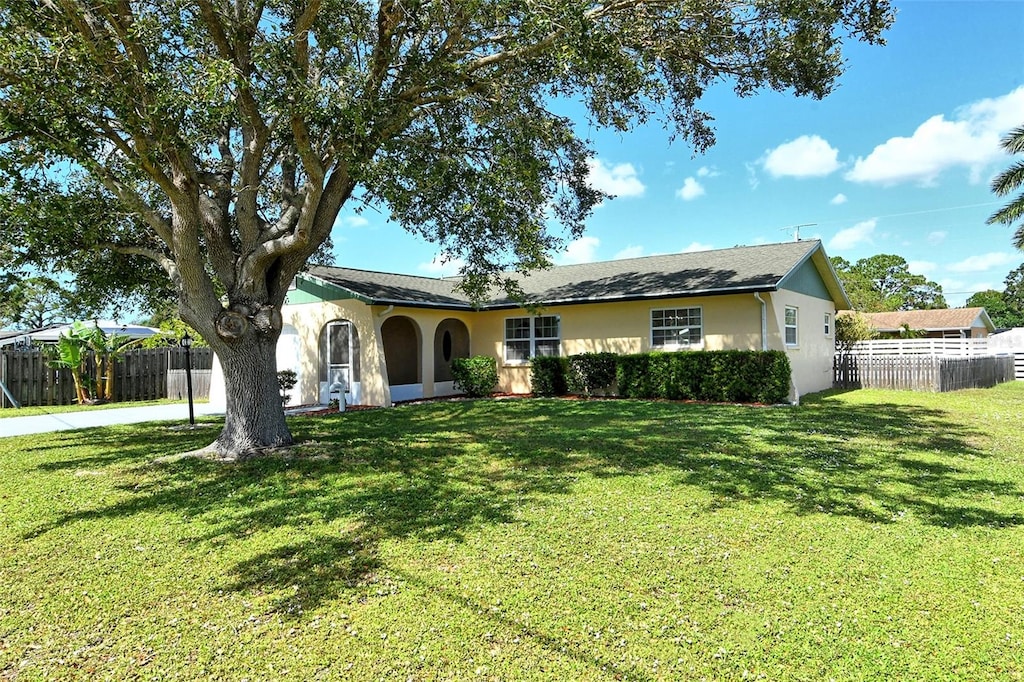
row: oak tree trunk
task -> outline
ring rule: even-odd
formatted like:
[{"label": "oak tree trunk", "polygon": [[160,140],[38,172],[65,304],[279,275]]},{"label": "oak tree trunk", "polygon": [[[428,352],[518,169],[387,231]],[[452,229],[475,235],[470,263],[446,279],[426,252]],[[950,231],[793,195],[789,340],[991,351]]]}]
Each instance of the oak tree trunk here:
[{"label": "oak tree trunk", "polygon": [[227,343],[215,343],[215,350],[222,366],[226,393],[226,417],[222,433],[206,450],[222,459],[233,460],[255,455],[272,448],[293,445],[293,439],[285,421],[277,378],[276,355],[277,334],[267,335],[251,331]]}]

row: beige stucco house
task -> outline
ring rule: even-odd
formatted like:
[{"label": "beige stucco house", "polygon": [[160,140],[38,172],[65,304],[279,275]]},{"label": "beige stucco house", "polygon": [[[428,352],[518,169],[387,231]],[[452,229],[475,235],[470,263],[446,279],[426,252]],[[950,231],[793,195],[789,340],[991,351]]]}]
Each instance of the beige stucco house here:
[{"label": "beige stucco house", "polygon": [[326,404],[343,387],[348,404],[390,405],[397,401],[455,394],[450,367],[452,358],[486,354],[498,360],[500,392],[530,393],[530,359],[537,355],[571,355],[584,352],[707,351],[725,349],[784,350],[793,368],[790,399],[831,387],[835,312],[850,304],[819,240],[782,243],[555,267],[520,278],[520,285],[536,312],[502,296],[476,306],[457,290],[458,279],[437,279],[343,268],[314,267],[297,278],[283,310],[284,328],[278,348],[278,367],[295,369],[299,379],[292,401],[296,404]]}]

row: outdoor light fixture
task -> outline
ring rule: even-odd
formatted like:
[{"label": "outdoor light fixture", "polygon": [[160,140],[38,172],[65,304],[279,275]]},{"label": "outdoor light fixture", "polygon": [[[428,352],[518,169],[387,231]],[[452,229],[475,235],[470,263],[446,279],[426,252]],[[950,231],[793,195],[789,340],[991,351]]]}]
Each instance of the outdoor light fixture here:
[{"label": "outdoor light fixture", "polygon": [[189,409],[189,423],[193,428],[195,424],[194,412],[193,391],[191,369],[191,358],[190,351],[193,341],[192,337],[186,332],[180,340],[180,346],[185,349],[187,394]]}]

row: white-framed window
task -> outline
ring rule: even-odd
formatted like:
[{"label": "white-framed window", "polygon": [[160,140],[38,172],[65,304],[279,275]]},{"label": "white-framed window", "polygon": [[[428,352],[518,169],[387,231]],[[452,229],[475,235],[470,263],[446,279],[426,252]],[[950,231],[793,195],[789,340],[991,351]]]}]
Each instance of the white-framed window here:
[{"label": "white-framed window", "polygon": [[827,337],[831,336],[832,332],[832,315],[829,313],[824,313],[824,335]]},{"label": "white-framed window", "polygon": [[703,343],[702,308],[698,307],[651,309],[651,347],[655,349],[669,350],[701,347]]},{"label": "white-framed window", "polygon": [[797,307],[785,306],[785,322],[784,326],[785,342],[786,346],[794,346],[798,345],[798,311]]},{"label": "white-framed window", "polygon": [[507,363],[524,363],[534,356],[560,356],[560,316],[537,316],[529,317],[506,318],[505,325],[504,358]]}]

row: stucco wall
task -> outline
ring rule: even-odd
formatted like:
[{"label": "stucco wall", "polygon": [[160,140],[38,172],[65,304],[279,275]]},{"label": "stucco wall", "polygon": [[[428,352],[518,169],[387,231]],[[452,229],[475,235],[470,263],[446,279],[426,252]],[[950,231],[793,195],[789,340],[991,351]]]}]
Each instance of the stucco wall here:
[{"label": "stucco wall", "polygon": [[[375,405],[391,405],[392,397],[388,382],[381,328],[388,319],[407,318],[414,326],[417,333],[401,340],[419,347],[399,351],[405,356],[401,361],[414,367],[422,387],[423,397],[434,396],[436,331],[445,320],[456,319],[465,324],[472,340],[473,330],[473,314],[469,313],[413,308],[370,306],[354,299],[340,301],[303,303],[285,306],[282,311],[284,322],[293,326],[302,340],[299,394],[299,401],[306,404],[315,404],[320,400],[319,377],[320,350],[319,345],[321,331],[328,322],[346,319],[355,325],[359,336],[362,396],[360,403]],[[415,352],[419,354],[418,362],[408,356]]]},{"label": "stucco wall", "polygon": [[[677,298],[654,301],[636,301],[581,305],[553,306],[542,311],[542,315],[559,315],[561,323],[562,355],[590,352],[636,353],[650,351],[650,312],[656,308],[701,307],[705,350],[739,349],[756,350],[761,349],[760,305],[751,294],[710,297]],[[490,355],[498,359],[499,377],[499,391],[521,393],[530,391],[530,366],[506,363],[503,355],[505,319],[529,315],[524,309],[476,312],[472,333],[473,353]]]},{"label": "stucco wall", "polygon": [[[798,401],[802,395],[832,388],[832,361],[835,350],[834,326],[835,322],[835,310],[833,302],[791,291],[781,290],[770,295],[763,296],[768,302],[769,349],[786,351],[792,370],[791,401]],[[796,307],[798,311],[798,345],[787,346],[784,341],[785,310],[786,306]],[[825,314],[829,314],[829,335],[825,334]]]}]

